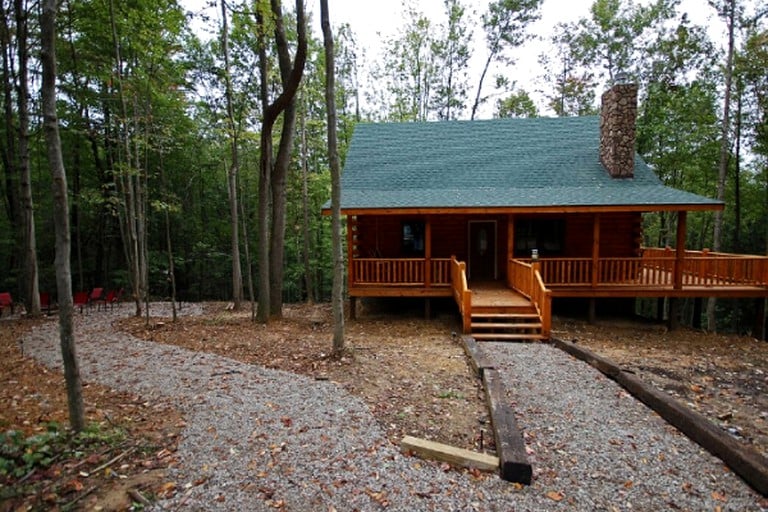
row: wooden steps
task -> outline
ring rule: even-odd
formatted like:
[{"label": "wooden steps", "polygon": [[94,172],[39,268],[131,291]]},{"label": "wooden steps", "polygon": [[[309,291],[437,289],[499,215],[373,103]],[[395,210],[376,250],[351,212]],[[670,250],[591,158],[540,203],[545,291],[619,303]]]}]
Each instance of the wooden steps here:
[{"label": "wooden steps", "polygon": [[479,341],[529,341],[545,339],[542,333],[543,323],[536,309],[527,298],[516,291],[508,288],[502,283],[479,283],[472,286],[470,333],[472,337]]},{"label": "wooden steps", "polygon": [[[518,305],[504,313],[496,312],[486,313],[480,308],[472,307],[471,335],[478,341],[531,341],[543,339],[541,318],[530,305],[522,311]],[[496,305],[495,309],[500,308]]]}]

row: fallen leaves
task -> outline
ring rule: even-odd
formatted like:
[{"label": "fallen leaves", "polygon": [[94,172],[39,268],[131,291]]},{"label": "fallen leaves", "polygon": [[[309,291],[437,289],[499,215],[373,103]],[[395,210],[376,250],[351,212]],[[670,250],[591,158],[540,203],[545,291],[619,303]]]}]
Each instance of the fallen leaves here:
[{"label": "fallen leaves", "polygon": [[546,497],[551,500],[556,502],[560,502],[564,499],[564,495],[563,493],[558,491],[551,490],[546,493]]},{"label": "fallen leaves", "polygon": [[389,500],[387,499],[387,495],[386,491],[379,491],[377,492],[367,488],[366,487],[365,492],[370,498],[378,503],[383,507],[389,506]]},{"label": "fallen leaves", "polygon": [[158,496],[165,498],[170,498],[176,494],[177,486],[176,482],[169,481],[162,484],[159,488],[157,492]]}]

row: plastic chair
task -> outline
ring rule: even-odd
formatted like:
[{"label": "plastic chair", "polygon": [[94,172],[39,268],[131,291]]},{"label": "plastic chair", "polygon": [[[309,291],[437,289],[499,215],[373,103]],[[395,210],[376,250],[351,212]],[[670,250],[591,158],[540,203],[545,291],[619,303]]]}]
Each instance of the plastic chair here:
[{"label": "plastic chair", "polygon": [[75,293],[73,297],[73,303],[74,307],[80,307],[80,313],[83,313],[83,308],[89,306],[89,296],[88,292],[82,291]]}]

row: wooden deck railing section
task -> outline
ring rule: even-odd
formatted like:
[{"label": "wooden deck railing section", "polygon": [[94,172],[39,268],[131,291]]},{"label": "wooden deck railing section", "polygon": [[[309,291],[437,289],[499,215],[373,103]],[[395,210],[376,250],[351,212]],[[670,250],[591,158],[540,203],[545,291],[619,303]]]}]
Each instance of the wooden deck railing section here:
[{"label": "wooden deck railing section", "polygon": [[451,280],[454,298],[459,308],[462,318],[462,325],[463,333],[467,334],[471,333],[471,291],[468,286],[466,271],[466,263],[458,261],[455,257],[451,256],[450,262]]},{"label": "wooden deck railing section", "polygon": [[[741,285],[750,286],[768,286],[768,257],[752,255],[745,255],[705,251],[685,251],[682,266],[682,274],[683,284],[691,286],[737,286]],[[669,263],[670,259],[674,260],[674,250],[669,248],[645,248],[642,257],[643,261],[650,259],[667,259],[667,270],[672,272],[675,266]]]},{"label": "wooden deck railing section", "polygon": [[537,310],[542,322],[542,334],[546,340],[550,337],[551,329],[551,292],[544,283],[539,267],[540,262],[535,262],[527,263],[520,260],[512,259],[508,262],[507,282],[509,287],[515,289],[528,298]]},{"label": "wooden deck railing section", "polygon": [[[683,258],[679,264],[673,250],[666,249],[645,249],[641,258],[599,258],[596,266],[591,258],[548,258],[539,260],[543,279],[549,286],[566,287],[578,287],[623,286],[640,288],[667,287],[679,288],[685,286],[768,286],[768,257],[735,255],[702,251],[686,251]],[[682,265],[678,273],[677,265]]]},{"label": "wooden deck railing section", "polygon": [[[429,259],[429,266],[424,258],[357,258],[352,261],[353,267],[354,284],[365,285],[390,286],[450,286],[450,259],[444,258]],[[428,268],[429,272],[425,272]]]}]

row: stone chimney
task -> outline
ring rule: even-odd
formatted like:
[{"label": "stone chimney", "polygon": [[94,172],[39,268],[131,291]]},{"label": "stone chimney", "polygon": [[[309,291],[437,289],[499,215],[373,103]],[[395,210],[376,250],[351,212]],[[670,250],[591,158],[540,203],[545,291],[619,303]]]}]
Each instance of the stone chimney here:
[{"label": "stone chimney", "polygon": [[637,84],[627,82],[622,74],[619,74],[613,86],[603,94],[601,100],[602,104],[600,120],[600,161],[613,178],[633,178],[634,166],[636,129],[635,124],[637,113],[637,96],[638,88]]}]

